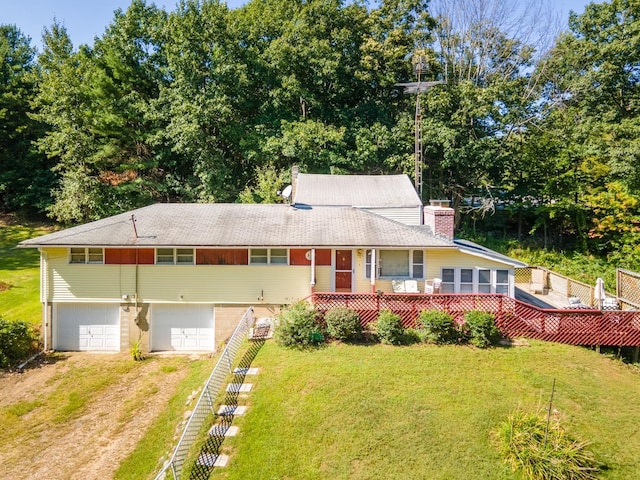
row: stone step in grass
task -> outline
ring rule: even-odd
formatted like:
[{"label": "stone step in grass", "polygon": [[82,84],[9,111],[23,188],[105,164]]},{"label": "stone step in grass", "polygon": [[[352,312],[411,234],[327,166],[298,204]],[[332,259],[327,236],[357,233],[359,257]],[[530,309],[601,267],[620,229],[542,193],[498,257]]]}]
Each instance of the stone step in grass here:
[{"label": "stone step in grass", "polygon": [[259,372],[259,368],[255,367],[251,368],[236,368],[233,370],[233,374],[250,375],[257,375]]},{"label": "stone step in grass", "polygon": [[203,466],[210,467],[225,467],[228,463],[229,459],[229,455],[218,455],[210,453],[202,453],[198,458],[196,463]]},{"label": "stone step in grass", "polygon": [[245,414],[248,406],[226,405],[221,405],[217,411],[217,415],[228,415],[241,416]]},{"label": "stone step in grass", "polygon": [[236,426],[214,425],[208,432],[209,436],[222,437],[229,437],[236,436],[240,428]]},{"label": "stone step in grass", "polygon": [[236,383],[232,383],[227,385],[226,391],[228,392],[235,393],[247,393],[251,391],[253,386],[253,384],[249,383],[241,383],[243,384]]}]

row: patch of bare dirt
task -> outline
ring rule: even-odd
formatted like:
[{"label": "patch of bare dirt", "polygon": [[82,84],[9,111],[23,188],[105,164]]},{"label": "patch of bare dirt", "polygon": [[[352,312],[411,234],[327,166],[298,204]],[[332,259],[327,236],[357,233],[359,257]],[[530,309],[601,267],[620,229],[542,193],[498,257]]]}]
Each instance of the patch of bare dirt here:
[{"label": "patch of bare dirt", "polygon": [[[22,432],[2,446],[0,458],[0,479],[80,479],[87,480],[112,478],[121,461],[131,452],[174,393],[178,384],[188,373],[187,361],[174,371],[160,371],[167,359],[158,358],[153,361],[144,362],[142,366],[124,374],[118,374],[118,380],[93,399],[81,416],[63,424],[37,423],[37,417],[40,407],[24,416],[29,432]],[[72,353],[59,357],[55,357],[53,362],[43,363],[21,374],[13,373],[0,376],[0,407],[45,398],[59,387],[58,383],[68,369],[80,364],[84,366],[91,364],[108,367],[114,355]],[[126,356],[116,355],[126,362]]]},{"label": "patch of bare dirt", "polygon": [[0,292],[2,292],[10,289],[11,287],[12,289],[12,285],[9,284],[5,282],[1,281],[0,282]]}]

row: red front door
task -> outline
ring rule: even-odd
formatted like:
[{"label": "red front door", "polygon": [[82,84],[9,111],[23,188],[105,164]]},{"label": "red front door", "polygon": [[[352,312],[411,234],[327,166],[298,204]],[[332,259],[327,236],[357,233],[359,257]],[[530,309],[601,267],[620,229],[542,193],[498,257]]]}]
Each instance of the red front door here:
[{"label": "red front door", "polygon": [[352,250],[336,250],[335,277],[335,292],[352,292]]}]

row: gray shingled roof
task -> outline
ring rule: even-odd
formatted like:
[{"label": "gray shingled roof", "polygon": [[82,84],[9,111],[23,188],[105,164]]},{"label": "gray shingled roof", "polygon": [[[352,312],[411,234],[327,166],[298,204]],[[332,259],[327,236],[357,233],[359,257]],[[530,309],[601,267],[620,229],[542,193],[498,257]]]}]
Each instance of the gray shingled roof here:
[{"label": "gray shingled roof", "polygon": [[299,173],[293,200],[293,204],[300,204],[318,206],[354,206],[363,208],[388,207],[420,207],[422,203],[411,181],[407,175],[333,175],[307,174]]},{"label": "gray shingled roof", "polygon": [[[28,247],[55,246],[213,246],[223,247],[244,246],[291,246],[315,247],[326,246],[377,247],[454,247],[453,242],[434,236],[429,228],[424,226],[408,226],[369,212],[349,207],[296,208],[288,205],[244,204],[156,204],[118,215],[21,242],[20,246]],[[135,215],[138,238],[135,238],[131,220],[131,214]]]},{"label": "gray shingled roof", "polygon": [[454,244],[459,247],[461,251],[487,258],[512,265],[515,267],[526,267],[528,264],[502,254],[483,246],[468,240],[460,239],[455,239]]}]

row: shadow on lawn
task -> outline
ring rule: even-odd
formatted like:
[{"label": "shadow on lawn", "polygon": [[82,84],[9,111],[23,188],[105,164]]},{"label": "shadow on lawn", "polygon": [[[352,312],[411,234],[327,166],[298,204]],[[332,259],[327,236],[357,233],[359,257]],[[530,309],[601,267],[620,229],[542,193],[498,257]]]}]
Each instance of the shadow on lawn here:
[{"label": "shadow on lawn", "polygon": [[[214,466],[211,466],[220,453],[221,448],[225,438],[224,434],[231,426],[234,417],[233,413],[224,413],[217,416],[217,421],[214,426],[216,427],[200,449],[199,458],[208,458],[207,465],[196,463],[193,467],[189,478],[192,480],[208,480]],[[231,383],[236,384],[240,384],[244,383],[247,371],[250,367],[257,354],[265,343],[265,339],[256,339],[251,341],[251,345],[241,359],[231,379]],[[239,391],[227,391],[223,404],[232,407],[238,407]]]}]

